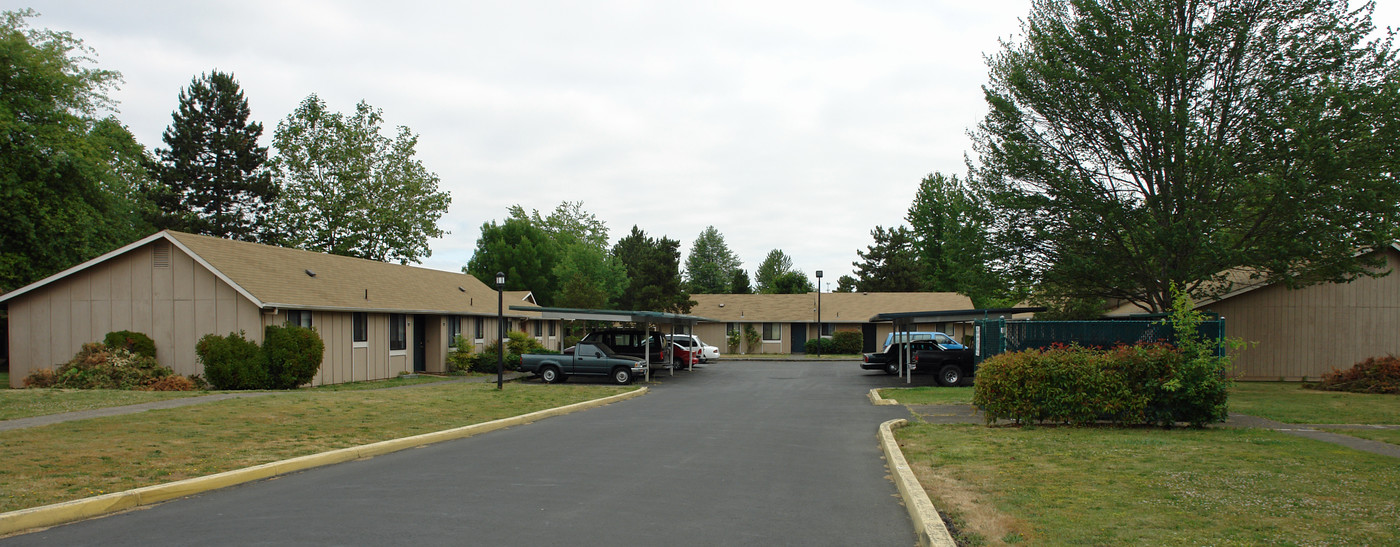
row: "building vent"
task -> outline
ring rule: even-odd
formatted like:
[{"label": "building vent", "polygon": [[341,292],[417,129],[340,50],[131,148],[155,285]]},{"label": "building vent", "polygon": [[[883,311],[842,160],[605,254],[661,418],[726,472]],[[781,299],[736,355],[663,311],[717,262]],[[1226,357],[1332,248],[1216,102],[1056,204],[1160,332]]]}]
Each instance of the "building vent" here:
[{"label": "building vent", "polygon": [[171,251],[169,243],[164,241],[160,241],[155,244],[153,251],[153,266],[156,268],[170,268],[170,255]]}]

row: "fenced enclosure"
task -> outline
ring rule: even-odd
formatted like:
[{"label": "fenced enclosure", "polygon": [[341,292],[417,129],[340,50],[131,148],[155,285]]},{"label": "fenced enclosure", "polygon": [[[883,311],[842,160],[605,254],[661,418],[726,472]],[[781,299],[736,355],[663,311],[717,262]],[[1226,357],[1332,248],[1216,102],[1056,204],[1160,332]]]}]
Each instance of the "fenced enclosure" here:
[{"label": "fenced enclosure", "polygon": [[[1001,353],[1044,348],[1057,344],[1076,344],[1083,347],[1110,348],[1119,345],[1160,342],[1175,344],[1175,333],[1171,321],[1158,320],[1045,321],[1006,320],[1000,318],[974,321],[974,346],[977,362]],[[1217,341],[1217,353],[1224,356],[1224,319],[1201,321],[1198,329],[1204,338]]]}]

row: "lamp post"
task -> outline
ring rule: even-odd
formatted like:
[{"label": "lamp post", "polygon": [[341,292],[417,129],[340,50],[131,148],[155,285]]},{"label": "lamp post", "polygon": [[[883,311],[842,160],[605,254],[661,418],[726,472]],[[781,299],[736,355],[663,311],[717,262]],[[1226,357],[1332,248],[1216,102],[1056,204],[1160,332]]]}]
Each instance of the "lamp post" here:
[{"label": "lamp post", "polygon": [[498,335],[497,339],[498,347],[498,366],[497,389],[502,391],[503,387],[504,353],[504,347],[505,329],[503,315],[503,289],[505,282],[505,274],[502,272],[498,272],[495,277],[496,287],[498,294]]},{"label": "lamp post", "polygon": [[817,304],[817,338],[818,342],[817,347],[817,356],[821,357],[821,348],[824,342],[821,342],[823,332],[821,318],[821,298],[822,288],[821,286],[823,274],[822,270],[817,270],[816,273],[818,293]]}]

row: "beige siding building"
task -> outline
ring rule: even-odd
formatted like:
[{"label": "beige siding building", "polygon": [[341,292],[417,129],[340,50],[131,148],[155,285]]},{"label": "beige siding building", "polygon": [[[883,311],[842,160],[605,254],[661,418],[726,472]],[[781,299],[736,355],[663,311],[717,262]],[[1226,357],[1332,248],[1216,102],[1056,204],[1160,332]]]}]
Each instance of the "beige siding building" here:
[{"label": "beige siding building", "polygon": [[[260,344],[265,326],[290,322],[315,328],[326,344],[322,366],[312,383],[316,385],[387,378],[406,371],[444,372],[446,355],[455,345],[453,334],[459,334],[478,351],[496,334],[497,293],[473,276],[169,231],[164,231],[0,297],[9,317],[10,385],[18,388],[31,370],[56,367],[70,359],[85,342],[100,341],[110,331],[127,330],[148,334],[155,342],[159,362],[184,375],[203,373],[193,348],[201,336],[242,331],[247,338]],[[522,290],[504,293],[508,330],[523,330],[553,349],[563,342],[557,321],[541,321],[536,314],[508,310],[512,304],[534,304],[532,295]]]},{"label": "beige siding building", "polygon": [[[1390,274],[1379,278],[1361,278],[1350,283],[1314,285],[1295,290],[1282,285],[1246,284],[1218,299],[1198,303],[1196,309],[1215,313],[1224,318],[1226,336],[1247,342],[1247,347],[1232,351],[1234,374],[1244,380],[1315,381],[1328,372],[1347,369],[1366,358],[1400,354],[1400,273],[1400,243],[1381,250]],[[1134,306],[1125,305],[1108,314],[1118,316],[1143,312]]]},{"label": "beige siding building", "polygon": [[[805,341],[818,337],[818,293],[801,294],[706,294],[690,295],[697,303],[689,313],[714,321],[697,324],[695,334],[706,342],[732,354],[803,353]],[[909,293],[823,293],[820,298],[821,316],[821,335],[828,336],[837,331],[847,330],[861,332],[868,348],[883,340],[893,329],[892,323],[870,323],[871,317],[885,313],[966,310],[973,308],[969,297],[954,293],[913,292]],[[960,340],[971,333],[970,324],[960,322],[919,323],[911,330],[944,332]],[[750,325],[760,334],[761,342],[752,348],[742,338],[737,348],[728,346],[728,332],[741,331]]]}]

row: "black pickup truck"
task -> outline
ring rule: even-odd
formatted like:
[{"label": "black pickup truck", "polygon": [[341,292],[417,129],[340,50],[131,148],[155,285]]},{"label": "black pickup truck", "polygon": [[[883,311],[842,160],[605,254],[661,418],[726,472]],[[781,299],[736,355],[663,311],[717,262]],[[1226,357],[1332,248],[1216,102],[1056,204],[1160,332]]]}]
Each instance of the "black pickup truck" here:
[{"label": "black pickup truck", "polygon": [[891,375],[899,374],[899,357],[904,345],[910,344],[910,368],[912,372],[935,372],[938,383],[945,386],[955,386],[961,384],[964,379],[973,377],[975,373],[973,350],[959,347],[954,348],[927,340],[917,340],[910,342],[900,342],[892,344],[883,352],[863,354],[861,368],[869,370],[882,370]]}]

